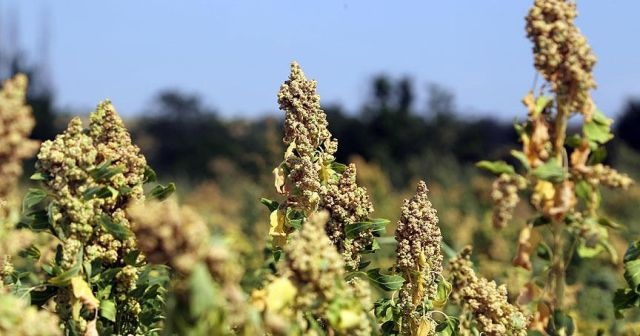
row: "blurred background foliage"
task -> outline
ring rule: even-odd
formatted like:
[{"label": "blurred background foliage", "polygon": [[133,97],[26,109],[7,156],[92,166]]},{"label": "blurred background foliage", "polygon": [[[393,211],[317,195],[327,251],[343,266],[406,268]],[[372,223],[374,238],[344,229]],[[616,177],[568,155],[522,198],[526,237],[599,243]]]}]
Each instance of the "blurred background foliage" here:
[{"label": "blurred background foliage", "polygon": [[[383,74],[373,77],[368,96],[359,110],[348,111],[337,105],[324,106],[332,134],[340,141],[337,161],[357,163],[359,183],[367,187],[376,206],[375,216],[392,219],[387,235],[393,234],[403,198],[412,194],[418,179],[425,179],[431,191],[430,197],[439,214],[445,242],[455,250],[473,243],[480,274],[508,285],[511,293],[517,294],[527,280],[526,274],[511,266],[519,230],[533,211],[523,203],[519,205],[511,225],[499,233],[492,228],[490,192],[492,178],[473,167],[481,159],[512,161],[509,150],[517,146],[517,137],[510,120],[502,120],[488,115],[475,117],[463,116],[457,106],[453,92],[435,84],[426,87],[427,101],[416,101],[418,86],[409,78],[392,78]],[[263,251],[268,235],[268,211],[258,202],[259,197],[274,197],[272,169],[282,160],[282,119],[271,116],[229,119],[223,118],[198,95],[174,90],[158,92],[145,110],[134,114],[125,122],[149,162],[164,179],[176,182],[182,202],[195,208],[208,222],[213,232],[227,234],[242,255],[247,270],[244,282],[247,287],[255,286],[253,278],[264,264]],[[640,315],[636,312],[627,313],[626,322],[613,324],[612,294],[624,283],[620,262],[614,263],[604,255],[587,261],[574,256],[569,268],[567,302],[575,304],[578,322],[585,334],[594,335],[597,328],[604,328],[614,334],[640,334]],[[29,101],[37,122],[32,137],[39,140],[50,139],[65,127],[71,113],[53,105],[55,89],[41,72],[42,66],[25,63],[23,54],[4,52],[0,61],[0,73],[3,79],[16,72],[26,72],[31,78]],[[614,117],[616,138],[607,147],[607,163],[640,181],[640,99],[631,99],[623,111],[604,111]],[[602,203],[607,215],[624,226],[614,235],[614,245],[619,255],[623,255],[630,241],[640,236],[640,187],[636,184],[627,192],[605,193]],[[388,240],[380,254],[376,254],[381,267],[392,265],[393,243]],[[23,187],[29,187],[28,177],[33,170],[33,162],[26,162]],[[525,118],[525,107],[513,113],[515,118]]]}]

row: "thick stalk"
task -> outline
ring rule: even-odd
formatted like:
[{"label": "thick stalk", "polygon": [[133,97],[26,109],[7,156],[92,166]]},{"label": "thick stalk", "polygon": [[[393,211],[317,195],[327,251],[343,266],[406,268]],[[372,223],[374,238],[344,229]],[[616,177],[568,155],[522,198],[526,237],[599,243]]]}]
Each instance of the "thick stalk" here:
[{"label": "thick stalk", "polygon": [[557,113],[555,121],[554,140],[553,147],[554,145],[554,153],[560,164],[562,164],[563,155],[564,149],[564,144],[566,137],[566,131],[568,118],[570,113],[566,99],[563,99],[562,95],[559,95],[556,100],[557,108]]},{"label": "thick stalk", "polygon": [[564,250],[563,223],[559,222],[555,222],[554,224],[553,237],[553,258],[552,269],[551,271],[553,275],[552,280],[553,291],[555,299],[555,309],[563,309],[563,302],[565,287],[565,271]]},{"label": "thick stalk", "polygon": [[[563,309],[563,302],[565,286],[565,272],[564,249],[564,236],[563,234],[564,224],[561,219],[555,219],[553,225],[553,262],[551,271],[553,275],[552,284],[554,291],[556,309]],[[561,165],[565,165],[564,158],[564,144],[566,137],[567,122],[569,117],[570,112],[567,101],[561,93],[556,99],[557,114],[555,119],[554,142],[554,153],[558,161]]]}]

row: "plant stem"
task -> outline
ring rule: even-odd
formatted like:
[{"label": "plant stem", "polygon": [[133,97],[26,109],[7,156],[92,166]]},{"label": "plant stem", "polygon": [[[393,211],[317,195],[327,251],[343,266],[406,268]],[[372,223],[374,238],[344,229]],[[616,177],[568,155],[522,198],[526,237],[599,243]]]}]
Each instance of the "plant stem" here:
[{"label": "plant stem", "polygon": [[555,309],[563,309],[563,302],[565,286],[565,263],[564,259],[563,222],[555,222],[554,224],[553,237],[553,256],[552,275],[553,273],[552,281],[553,281],[552,285],[554,289]]},{"label": "plant stem", "polygon": [[567,123],[569,116],[569,111],[565,98],[564,100],[560,94],[556,99],[557,109],[557,114],[555,119],[554,142],[554,153],[560,164],[562,164],[563,155],[564,149],[564,144],[566,137],[566,133]]}]

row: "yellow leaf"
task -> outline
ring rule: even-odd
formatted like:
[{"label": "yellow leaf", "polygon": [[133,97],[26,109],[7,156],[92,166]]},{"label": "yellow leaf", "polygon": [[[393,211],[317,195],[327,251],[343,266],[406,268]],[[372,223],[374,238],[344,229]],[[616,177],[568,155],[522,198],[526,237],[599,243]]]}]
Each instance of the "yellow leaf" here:
[{"label": "yellow leaf", "polygon": [[278,209],[273,211],[270,215],[270,227],[269,234],[273,239],[273,244],[278,247],[282,247],[285,245],[286,241],[287,234],[284,227],[285,221],[285,216],[284,212]]},{"label": "yellow leaf", "polygon": [[285,193],[284,187],[285,183],[285,172],[282,166],[283,165],[280,165],[273,170],[274,178],[274,184],[276,189],[278,193],[283,194]]},{"label": "yellow leaf", "polygon": [[555,194],[555,189],[552,183],[548,181],[543,180],[539,180],[536,185],[534,189],[534,192],[540,195],[541,195],[543,200],[551,200],[554,198]]},{"label": "yellow leaf", "polygon": [[84,280],[81,276],[76,276],[71,279],[71,285],[74,297],[81,303],[85,306],[92,311],[98,309],[99,305],[99,300],[94,296],[92,291],[88,284]]},{"label": "yellow leaf", "polygon": [[296,146],[295,142],[292,142],[288,147],[284,155],[285,160],[286,159],[291,156],[293,155],[293,151],[296,147]]},{"label": "yellow leaf", "polygon": [[424,319],[425,318],[421,319],[416,333],[415,334],[415,335],[420,336],[427,336],[432,335],[433,327],[433,323],[430,321],[432,320]]},{"label": "yellow leaf", "polygon": [[339,323],[338,328],[343,331],[350,329],[357,326],[360,322],[362,318],[360,314],[352,310],[346,309],[340,310],[339,319]]},{"label": "yellow leaf", "polygon": [[284,308],[290,305],[297,293],[297,289],[291,282],[288,278],[278,278],[265,287],[266,294],[266,305],[267,309],[274,312],[278,312]]}]

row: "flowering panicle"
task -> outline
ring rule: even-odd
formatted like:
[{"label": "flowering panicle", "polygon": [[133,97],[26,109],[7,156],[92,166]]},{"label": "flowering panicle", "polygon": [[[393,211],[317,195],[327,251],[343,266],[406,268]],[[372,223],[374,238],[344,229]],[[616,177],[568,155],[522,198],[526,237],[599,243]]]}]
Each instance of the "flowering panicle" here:
[{"label": "flowering panicle", "polygon": [[373,212],[373,206],[365,189],[357,185],[356,180],[356,165],[350,164],[343,172],[336,184],[328,184],[321,188],[321,206],[330,212],[330,217],[325,227],[325,229],[330,239],[342,255],[347,267],[353,269],[357,268],[361,260],[360,253],[372,244],[373,238],[371,232],[365,231],[359,232],[356,237],[349,239],[345,236],[347,227],[356,223],[366,221]]},{"label": "flowering panicle", "polygon": [[494,204],[492,220],[495,228],[500,229],[506,227],[513,216],[513,212],[519,201],[518,191],[524,189],[526,186],[526,179],[518,175],[501,174],[493,183],[491,197]]},{"label": "flowering panicle", "polygon": [[84,129],[79,118],[72,119],[66,131],[53,140],[44,142],[39,153],[36,168],[43,178],[52,198],[51,213],[54,228],[62,230],[66,237],[66,243],[63,247],[64,268],[70,269],[80,246],[85,246],[88,261],[98,259],[108,264],[115,264],[122,261],[122,257],[135,249],[135,241],[133,237],[116,237],[102,224],[108,219],[128,229],[129,223],[124,207],[130,200],[143,200],[142,187],[147,160],[140,154],[139,148],[132,144],[130,136],[110,102],[106,101],[100,104],[92,114],[89,129]]},{"label": "flowering panicle", "polygon": [[0,335],[27,336],[62,336],[63,332],[59,327],[58,317],[54,314],[46,310],[41,310],[29,305],[23,300],[11,294],[0,292],[0,314],[1,318],[0,327]]},{"label": "flowering panicle", "polygon": [[[148,262],[155,264],[166,264],[177,272],[168,294],[176,301],[176,306],[170,306],[166,314],[170,320],[164,330],[179,334],[189,334],[199,330],[207,334],[226,335],[239,334],[248,335],[252,334],[247,318],[249,312],[246,303],[246,296],[239,285],[243,273],[236,255],[223,243],[210,239],[210,233],[203,219],[188,207],[180,207],[174,199],[163,201],[139,202],[130,206],[128,210],[131,218],[132,230],[136,236],[139,248],[146,256]],[[208,302],[207,309],[193,310],[194,295],[202,295]],[[216,316],[224,316],[220,320]]]},{"label": "flowering panicle", "polygon": [[205,256],[208,241],[209,231],[203,220],[193,211],[187,207],[180,207],[174,200],[162,202],[138,202],[129,207],[128,212],[131,219],[132,230],[136,237],[138,247],[145,255],[149,263],[166,265],[183,274],[188,274],[196,263]]},{"label": "flowering panicle", "polygon": [[[147,162],[138,147],[132,144],[131,138],[122,121],[108,100],[99,104],[90,117],[89,127],[85,130],[79,117],[72,119],[65,131],[54,139],[43,143],[37,157],[36,167],[38,178],[43,181],[49,203],[44,211],[54,232],[61,241],[58,265],[63,271],[71,270],[87,263],[96,264],[103,268],[121,268],[114,276],[115,284],[112,293],[125,319],[135,322],[140,311],[140,303],[130,293],[135,289],[141,267],[126,264],[125,257],[137,252],[135,238],[129,234],[130,225],[125,206],[130,202],[144,200],[143,187]],[[66,326],[82,332],[87,328],[87,321],[75,315],[70,316],[74,304],[73,295],[68,295],[68,289],[61,288],[56,298],[58,312],[63,320],[75,320],[75,326]],[[137,261],[142,261],[144,257],[140,254]]]},{"label": "flowering panicle", "polygon": [[529,318],[516,306],[510,304],[507,299],[507,288],[503,285],[498,286],[494,281],[490,281],[475,274],[470,258],[471,252],[471,247],[467,245],[458,256],[450,261],[450,269],[453,287],[452,296],[453,300],[463,306],[463,313],[471,313],[479,331],[488,336],[526,336]]},{"label": "flowering panicle", "polygon": [[586,39],[575,25],[574,21],[577,15],[575,3],[565,0],[535,0],[534,6],[530,10],[526,19],[527,24],[526,28],[528,37],[534,44],[535,66],[551,85],[554,92],[563,98],[573,111],[580,112],[586,116],[590,116],[594,107],[592,103],[589,91],[597,86],[591,72],[597,60]]},{"label": "flowering panicle", "polygon": [[293,229],[288,221],[292,218],[291,211],[295,211],[299,216],[304,217],[319,209],[325,209],[331,214],[325,229],[331,240],[343,257],[349,270],[357,268],[360,262],[360,253],[371,246],[374,238],[370,230],[363,230],[354,237],[346,237],[346,227],[355,223],[367,221],[373,209],[366,190],[356,184],[356,169],[354,165],[345,166],[334,162],[338,143],[329,132],[325,112],[320,108],[319,97],[316,93],[316,82],[307,79],[298,64],[294,62],[291,66],[291,72],[288,80],[282,85],[278,94],[279,107],[285,112],[284,142],[288,147],[282,164],[274,170],[277,191],[287,197],[285,202],[272,215],[272,228],[270,232],[276,245],[283,246],[287,236]]},{"label": "flowering panicle", "polygon": [[[312,214],[302,228],[292,235],[290,243],[285,246],[285,262],[279,271],[279,276],[271,278],[264,288],[253,293],[252,298],[253,304],[262,311],[266,326],[273,332],[279,330],[283,333],[295,331],[302,334],[312,332],[314,324],[320,324],[337,335],[370,335],[372,331],[368,312],[372,306],[370,299],[370,291],[365,281],[353,279],[348,282],[344,280],[345,273],[343,260],[324,232],[324,226],[330,216],[326,211]],[[285,321],[296,321],[291,326]]]},{"label": "flowering panicle", "polygon": [[11,209],[15,206],[13,193],[19,178],[22,174],[22,160],[33,155],[37,149],[37,142],[28,138],[35,124],[30,108],[26,103],[28,79],[24,74],[18,74],[13,78],[5,81],[0,92],[0,222],[7,220]]},{"label": "flowering panicle", "polygon": [[400,291],[400,303],[404,316],[403,322],[406,330],[417,330],[420,324],[420,314],[416,310],[423,302],[434,300],[438,282],[442,274],[442,264],[443,258],[440,246],[442,238],[438,222],[437,213],[428,198],[428,189],[424,181],[420,181],[415,194],[411,199],[404,199],[401,216],[396,229],[395,235],[397,243],[396,252],[396,266],[403,276],[405,280]]},{"label": "flowering panicle", "polygon": [[282,85],[278,94],[278,101],[281,110],[285,111],[284,137],[283,141],[288,148],[283,165],[278,168],[286,171],[287,181],[285,188],[288,204],[302,209],[304,213],[310,213],[316,209],[319,199],[318,193],[322,182],[319,175],[325,165],[335,160],[333,156],[337,149],[337,143],[329,131],[325,113],[320,106],[320,97],[316,93],[316,81],[307,80],[299,65],[294,62],[291,66],[291,72],[287,81]]}]

